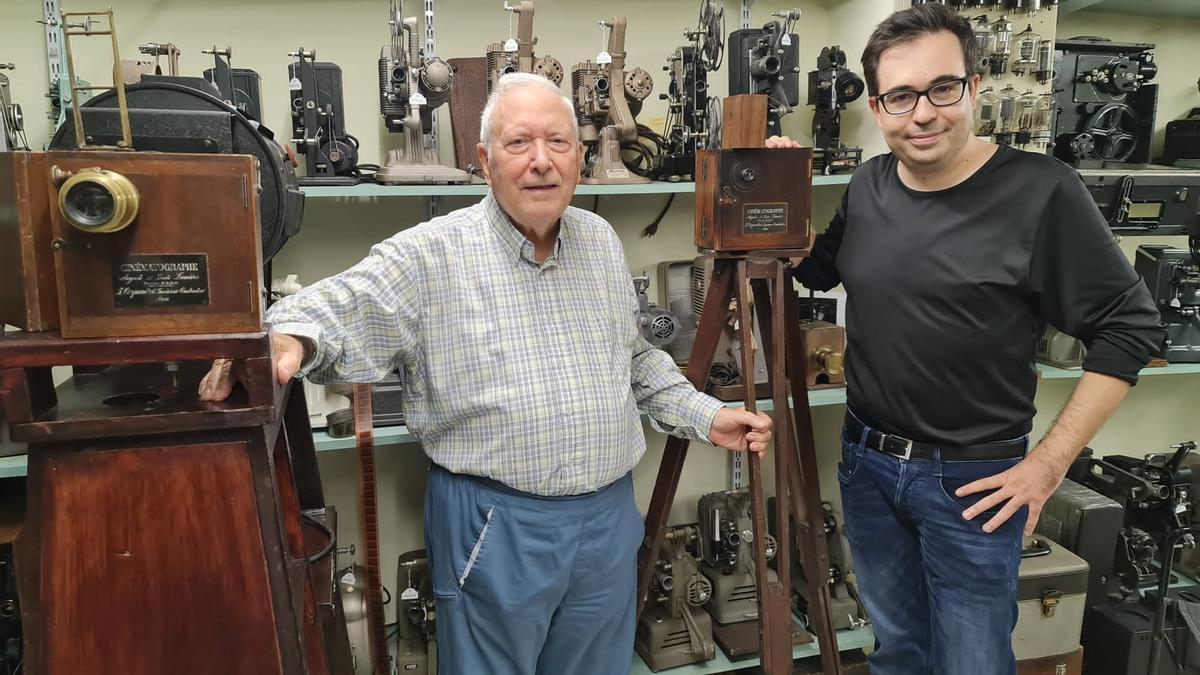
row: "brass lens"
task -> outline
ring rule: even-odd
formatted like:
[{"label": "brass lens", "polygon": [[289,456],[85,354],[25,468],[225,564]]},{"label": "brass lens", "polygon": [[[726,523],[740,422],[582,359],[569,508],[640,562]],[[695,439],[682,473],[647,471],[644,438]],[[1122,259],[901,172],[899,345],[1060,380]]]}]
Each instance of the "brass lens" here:
[{"label": "brass lens", "polygon": [[121,230],[128,226],[137,215],[139,206],[139,194],[135,185],[126,177],[118,173],[98,168],[90,168],[79,171],[65,181],[59,189],[59,207],[64,218],[74,227],[87,233],[109,233]]}]

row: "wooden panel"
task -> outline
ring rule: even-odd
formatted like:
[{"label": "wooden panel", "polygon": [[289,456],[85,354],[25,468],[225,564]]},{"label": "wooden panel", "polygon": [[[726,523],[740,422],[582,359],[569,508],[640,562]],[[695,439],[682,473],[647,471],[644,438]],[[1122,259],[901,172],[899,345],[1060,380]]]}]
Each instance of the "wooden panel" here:
[{"label": "wooden panel", "polygon": [[32,331],[52,330],[58,327],[58,310],[52,254],[47,173],[44,153],[0,153],[0,324],[8,324]]},{"label": "wooden panel", "polygon": [[1020,661],[1017,664],[1017,675],[1080,675],[1082,671],[1083,648],[1081,647],[1075,651],[1065,655]]},{"label": "wooden panel", "polygon": [[480,119],[487,100],[487,65],[485,57],[450,58],[448,62],[456,71],[449,104],[453,132],[456,163],[457,168],[468,171],[472,168],[480,169],[476,147],[480,140]]},{"label": "wooden panel", "polygon": [[[177,363],[172,370],[161,364],[142,364],[111,367],[90,373],[77,373],[57,388],[58,406],[30,421],[11,424],[13,440],[28,442],[80,440],[205,430],[216,428],[260,427],[273,421],[277,413],[269,394],[264,401],[250,402],[245,390],[237,387],[228,399],[218,402],[201,402],[198,397],[198,383],[210,365],[205,361]],[[271,371],[269,361],[252,360],[262,370]]]},{"label": "wooden panel", "polygon": [[774,149],[757,148],[697,151],[697,167],[695,241],[698,248],[716,252],[748,252],[769,250],[780,255],[771,257],[793,257],[806,254],[810,247],[811,171],[811,148]]},{"label": "wooden panel", "polygon": [[210,360],[216,358],[248,358],[265,356],[270,353],[269,336],[264,332],[217,335],[193,335],[121,338],[65,339],[56,333],[26,333],[14,332],[0,335],[0,362],[6,367],[34,367],[64,365],[103,365],[192,360]]},{"label": "wooden panel", "polygon": [[95,675],[208,675],[215,672],[270,674],[282,672],[263,545],[249,464],[244,443],[220,443],[91,453],[58,453],[47,461],[46,472],[29,478],[42,483],[41,534],[41,671],[30,675],[86,672]]},{"label": "wooden panel", "polygon": [[722,125],[721,132],[723,149],[748,148],[762,148],[766,137],[768,97],[762,94],[741,94],[727,97],[722,102]]},{"label": "wooden panel", "polygon": [[[64,242],[55,252],[60,319],[65,338],[247,332],[261,329],[261,244],[257,194],[258,172],[250,156],[88,152],[49,152],[46,161],[49,167],[73,172],[94,166],[121,174],[136,186],[139,197],[138,215],[131,225],[117,232],[96,234],[80,231],[66,222],[58,208],[50,209],[54,237]],[[203,256],[207,272],[191,285],[207,285],[207,300],[190,304],[118,307],[115,298],[114,270],[131,256]]]}]

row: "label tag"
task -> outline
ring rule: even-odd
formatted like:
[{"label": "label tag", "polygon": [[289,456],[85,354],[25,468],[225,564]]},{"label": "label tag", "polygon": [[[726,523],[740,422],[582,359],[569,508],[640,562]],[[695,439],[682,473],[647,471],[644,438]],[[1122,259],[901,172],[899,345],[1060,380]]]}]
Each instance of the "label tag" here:
[{"label": "label tag", "polygon": [[744,205],[743,209],[742,230],[744,234],[771,233],[783,233],[787,231],[788,215],[788,203],[754,203]]},{"label": "label tag", "polygon": [[113,297],[116,308],[178,306],[207,306],[209,302],[209,283],[206,254],[186,254],[182,255],[136,255],[114,260],[112,264]]}]

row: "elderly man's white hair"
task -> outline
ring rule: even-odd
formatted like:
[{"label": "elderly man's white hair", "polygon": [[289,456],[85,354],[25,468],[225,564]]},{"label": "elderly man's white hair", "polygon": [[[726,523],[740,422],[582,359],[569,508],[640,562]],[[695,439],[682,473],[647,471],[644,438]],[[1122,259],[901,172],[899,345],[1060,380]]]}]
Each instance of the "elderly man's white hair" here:
[{"label": "elderly man's white hair", "polygon": [[481,117],[480,141],[484,148],[486,154],[490,157],[492,134],[492,115],[499,101],[510,92],[529,87],[541,88],[556,95],[561,102],[571,122],[572,127],[573,139],[579,139],[578,123],[571,100],[562,95],[557,85],[548,79],[538,74],[517,72],[505,74],[499,79],[484,108]]}]

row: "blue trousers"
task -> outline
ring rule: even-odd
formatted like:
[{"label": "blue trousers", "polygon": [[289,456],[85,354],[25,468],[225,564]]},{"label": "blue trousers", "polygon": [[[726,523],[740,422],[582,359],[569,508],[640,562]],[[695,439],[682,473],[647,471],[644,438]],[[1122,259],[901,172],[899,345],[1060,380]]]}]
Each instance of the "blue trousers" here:
[{"label": "blue trousers", "polygon": [[1024,507],[991,535],[981,528],[1001,507],[988,510],[969,522],[960,514],[988,492],[958,498],[954,493],[962,485],[1012,468],[1020,459],[981,461],[944,461],[939,454],[933,459],[904,459],[864,447],[865,435],[849,439],[843,429],[841,461],[837,469],[841,490],[846,532],[853,557],[853,570],[876,636],[876,650],[869,656],[871,675],[1013,675],[1017,669],[1010,638],[1017,619],[1016,590],[1023,528],[1028,514]]},{"label": "blue trousers", "polygon": [[425,538],[436,603],[439,675],[628,675],[632,658],[635,620],[636,555],[645,528],[634,500],[630,474],[592,494],[552,499],[519,492],[494,481],[455,474],[434,465],[430,472],[425,503]]}]

